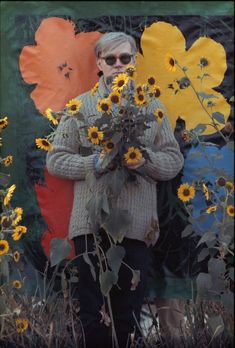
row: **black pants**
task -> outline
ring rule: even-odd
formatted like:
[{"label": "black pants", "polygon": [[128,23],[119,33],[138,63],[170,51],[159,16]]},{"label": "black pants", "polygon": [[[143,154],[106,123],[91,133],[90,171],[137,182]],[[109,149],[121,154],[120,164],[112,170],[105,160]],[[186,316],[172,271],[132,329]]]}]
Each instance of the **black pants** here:
[{"label": "black pants", "polygon": [[[144,242],[131,239],[125,238],[120,244],[125,250],[125,256],[123,261],[132,268],[140,271],[140,281],[135,291],[131,289],[132,272],[125,265],[121,265],[118,276],[118,283],[111,288],[110,295],[111,304],[115,328],[119,344],[119,348],[125,348],[130,346],[126,343],[130,341],[130,335],[135,329],[139,331],[133,315],[133,311],[137,320],[139,323],[141,307],[143,302],[150,258],[150,250]],[[85,348],[112,348],[112,340],[111,325],[107,326],[102,320],[102,316],[100,312],[104,303],[104,298],[100,290],[99,275],[99,266],[97,256],[89,254],[89,258],[94,266],[96,275],[96,282],[91,273],[89,264],[84,261],[83,257],[79,257],[77,260],[79,274],[78,291],[78,295],[80,303],[80,318],[83,328],[85,336]],[[86,247],[85,236],[79,236],[74,238],[76,256],[86,251]],[[109,248],[110,244],[104,231],[99,231],[102,238],[101,246],[105,251]],[[87,243],[88,251],[94,250],[94,238],[91,234],[87,236]]]}]

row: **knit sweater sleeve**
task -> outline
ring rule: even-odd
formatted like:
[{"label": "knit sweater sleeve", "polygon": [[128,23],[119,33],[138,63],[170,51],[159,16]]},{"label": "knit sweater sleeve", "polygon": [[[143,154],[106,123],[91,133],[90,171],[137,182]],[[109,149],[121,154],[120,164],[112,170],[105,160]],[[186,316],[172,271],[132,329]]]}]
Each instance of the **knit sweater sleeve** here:
[{"label": "knit sweater sleeve", "polygon": [[75,118],[68,116],[63,116],[60,121],[56,133],[53,143],[53,150],[47,153],[46,161],[46,165],[49,172],[52,175],[73,180],[85,180],[86,174],[94,168],[94,161],[95,155],[91,155],[84,157],[79,154],[79,130],[78,125]]},{"label": "knit sweater sleeve", "polygon": [[165,107],[158,101],[156,106],[164,111],[165,115],[161,125],[159,125],[157,133],[155,138],[154,145],[154,150],[148,148],[147,151],[150,157],[151,161],[148,160],[145,165],[146,171],[147,169],[147,174],[155,180],[166,181],[172,179],[179,173],[183,166],[184,162],[184,158],[180,150],[179,145],[174,136],[172,128],[169,121]]}]

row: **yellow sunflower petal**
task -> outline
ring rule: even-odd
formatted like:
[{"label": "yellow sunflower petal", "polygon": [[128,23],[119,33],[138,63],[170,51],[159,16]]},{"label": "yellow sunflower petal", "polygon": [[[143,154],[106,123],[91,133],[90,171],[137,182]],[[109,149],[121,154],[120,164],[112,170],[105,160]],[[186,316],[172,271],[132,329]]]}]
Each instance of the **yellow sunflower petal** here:
[{"label": "yellow sunflower petal", "polygon": [[9,245],[8,241],[4,240],[0,240],[0,255],[4,255],[4,254],[8,253],[9,249]]}]

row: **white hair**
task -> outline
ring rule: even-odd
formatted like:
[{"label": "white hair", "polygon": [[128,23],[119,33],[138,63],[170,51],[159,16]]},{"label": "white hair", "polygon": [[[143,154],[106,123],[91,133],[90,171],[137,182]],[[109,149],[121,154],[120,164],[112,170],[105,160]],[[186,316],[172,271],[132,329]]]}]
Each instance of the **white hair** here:
[{"label": "white hair", "polygon": [[135,40],[132,36],[128,35],[123,32],[112,32],[104,34],[96,43],[95,48],[95,53],[97,58],[99,58],[102,51],[104,54],[107,50],[111,49],[111,50],[124,43],[129,42],[132,50],[132,53],[135,54],[137,53],[137,49]]}]

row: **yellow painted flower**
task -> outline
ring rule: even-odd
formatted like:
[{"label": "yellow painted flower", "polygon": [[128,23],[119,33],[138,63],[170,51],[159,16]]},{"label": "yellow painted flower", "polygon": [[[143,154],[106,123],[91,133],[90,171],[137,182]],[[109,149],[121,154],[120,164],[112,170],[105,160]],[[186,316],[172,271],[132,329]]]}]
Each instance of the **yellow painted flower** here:
[{"label": "yellow painted flower", "polygon": [[80,100],[73,99],[67,103],[66,106],[68,108],[68,112],[71,114],[75,114],[80,110],[82,103]]},{"label": "yellow painted flower", "polygon": [[7,167],[11,165],[13,161],[13,156],[12,155],[8,155],[4,160],[4,166],[6,166]]},{"label": "yellow painted flower", "polygon": [[126,69],[125,68],[125,72],[131,79],[135,80],[137,76],[136,69],[134,65],[128,65]]},{"label": "yellow painted flower", "polygon": [[[227,70],[226,55],[224,47],[218,42],[208,37],[203,36],[193,42],[191,47],[187,48],[186,41],[182,33],[178,27],[172,24],[162,21],[158,21],[147,27],[141,36],[141,46],[143,54],[137,53],[136,68],[138,75],[136,80],[137,84],[147,80],[148,76],[157,76],[157,82],[161,86],[162,90],[160,98],[167,110],[173,130],[176,125],[176,121],[180,116],[186,123],[186,129],[194,129],[199,123],[208,124],[212,122],[207,112],[212,110],[203,109],[192,87],[192,84],[197,93],[202,92],[208,95],[215,95],[212,99],[203,100],[206,106],[207,101],[213,101],[214,105],[212,112],[219,112],[223,114],[226,122],[230,114],[231,106],[222,93],[216,91],[216,87],[220,86]],[[184,76],[184,72],[177,66],[176,71],[173,73],[166,69],[165,62],[167,56],[168,67],[172,70],[175,66],[176,60],[181,67],[187,67],[186,74],[191,83],[188,88],[180,89],[178,93],[168,87],[176,81],[180,81]],[[213,127],[207,126],[203,134],[211,134],[216,131]],[[203,72],[207,74],[202,81],[197,77],[203,75]],[[222,129],[225,125],[219,124],[218,128]],[[170,60],[170,56],[174,59],[174,63]],[[199,66],[200,61],[203,67]],[[175,84],[176,88],[180,87]]]},{"label": "yellow painted flower", "polygon": [[228,215],[232,217],[234,217],[234,206],[232,205],[228,205],[226,210]]},{"label": "yellow painted flower", "polygon": [[15,226],[22,220],[23,209],[19,207],[18,207],[14,209],[14,215],[15,215],[12,225]]},{"label": "yellow painted flower", "polygon": [[167,70],[171,72],[175,72],[176,70],[176,62],[174,58],[171,54],[167,53],[165,57],[165,66]]},{"label": "yellow painted flower", "polygon": [[16,329],[18,333],[23,333],[28,328],[29,324],[28,320],[23,318],[17,318],[15,324],[16,322]]},{"label": "yellow painted flower", "polygon": [[164,116],[164,111],[160,108],[156,108],[155,112],[154,110],[154,114],[156,117],[157,121],[161,124],[163,120]]},{"label": "yellow painted flower", "polygon": [[35,141],[36,144],[39,149],[42,149],[46,151],[51,151],[53,148],[53,146],[47,139],[43,138],[37,138]]},{"label": "yellow painted flower", "polygon": [[21,281],[17,280],[14,280],[12,283],[13,287],[18,288],[16,289],[20,289],[22,286],[22,285]]},{"label": "yellow painted flower", "polygon": [[8,117],[3,117],[5,118],[1,118],[0,121],[0,129],[3,129],[7,127],[8,123]]},{"label": "yellow painted flower", "polygon": [[3,202],[4,206],[8,205],[8,204],[10,201],[12,197],[14,191],[16,187],[16,186],[14,183],[11,187],[10,185],[10,188],[8,188],[6,195],[4,198]]},{"label": "yellow painted flower", "polygon": [[154,86],[156,82],[156,81],[155,77],[154,77],[150,75],[149,77],[148,75],[147,81],[150,86]]},{"label": "yellow painted flower", "polygon": [[110,93],[110,94],[108,98],[110,102],[110,103],[115,104],[119,104],[121,99],[121,96],[119,92],[114,92]]},{"label": "yellow painted flower", "polygon": [[234,190],[234,184],[231,182],[227,181],[226,183],[226,187],[229,192],[235,191]]},{"label": "yellow painted flower", "polygon": [[88,128],[88,138],[93,144],[98,145],[100,140],[102,140],[104,135],[102,131],[99,131],[97,127],[95,126],[93,126]]},{"label": "yellow painted flower", "polygon": [[203,183],[203,191],[205,195],[206,200],[209,200],[209,191],[207,186]]},{"label": "yellow painted flower", "polygon": [[96,93],[99,87],[99,82],[97,82],[91,90],[91,94],[93,97]]},{"label": "yellow painted flower", "polygon": [[135,95],[134,98],[136,105],[141,106],[145,105],[146,103],[145,95],[143,93],[139,93]]},{"label": "yellow painted flower", "polygon": [[178,198],[184,202],[187,202],[194,198],[195,194],[195,190],[194,186],[191,186],[187,183],[183,183],[185,184],[181,184],[177,191]]},{"label": "yellow painted flower", "polygon": [[15,251],[13,254],[13,258],[15,262],[19,262],[20,259],[20,255],[19,251]]},{"label": "yellow painted flower", "polygon": [[58,123],[58,120],[53,116],[52,111],[53,113],[52,109],[48,108],[47,108],[45,112],[46,117],[55,125],[59,124]]},{"label": "yellow painted flower", "polygon": [[0,240],[0,255],[6,254],[9,250],[9,243],[5,240]]},{"label": "yellow painted flower", "polygon": [[124,154],[125,162],[126,160],[127,164],[134,165],[138,164],[142,158],[142,154],[138,148],[133,147],[129,147],[128,150],[128,152]]},{"label": "yellow painted flower", "polygon": [[129,80],[129,76],[127,74],[123,73],[118,75],[114,78],[113,83],[113,88],[112,86],[113,91],[119,91],[119,92],[123,90],[123,89],[127,84]]},{"label": "yellow painted flower", "polygon": [[99,100],[97,106],[97,110],[102,113],[105,113],[110,114],[111,112],[111,104],[109,99],[107,98],[105,99]]},{"label": "yellow painted flower", "polygon": [[112,151],[115,145],[114,144],[111,140],[105,140],[107,141],[103,141],[104,148],[106,152],[108,152]]},{"label": "yellow painted flower", "polygon": [[13,240],[17,241],[18,240],[21,238],[22,234],[26,233],[27,231],[27,227],[25,226],[17,226],[16,228],[15,226],[14,233],[12,235]]},{"label": "yellow painted flower", "polygon": [[217,210],[217,206],[215,205],[208,207],[206,211],[206,213],[210,214],[216,211]]}]

